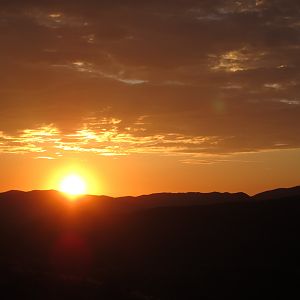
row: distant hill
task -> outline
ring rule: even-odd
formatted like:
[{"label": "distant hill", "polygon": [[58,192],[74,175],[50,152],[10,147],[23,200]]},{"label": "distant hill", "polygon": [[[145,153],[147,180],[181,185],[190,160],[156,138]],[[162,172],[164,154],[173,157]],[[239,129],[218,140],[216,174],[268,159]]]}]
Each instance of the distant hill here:
[{"label": "distant hill", "polygon": [[[291,197],[296,196],[300,196],[300,186],[288,188],[280,188],[259,193],[253,196],[249,196],[248,194],[241,192],[233,193],[223,192],[225,193],[217,192],[204,193],[198,192],[176,193],[156,193],[147,195],[115,197],[106,196],[88,195],[80,196],[79,203],[83,200],[90,201],[95,201],[105,203],[112,202],[108,205],[117,206],[132,206],[132,208],[146,208],[166,206],[189,206],[200,205],[215,204],[227,202],[236,202],[250,200],[267,200]],[[0,194],[0,199],[4,200],[7,199],[13,200],[14,199],[50,199],[58,201],[65,201],[65,196],[60,192],[53,190],[36,190],[28,192],[13,190],[1,193]]]},{"label": "distant hill", "polygon": [[261,200],[267,200],[283,198],[291,197],[296,196],[300,196],[300,186],[295,186],[297,187],[287,188],[280,188],[260,193],[253,196],[252,199]]},{"label": "distant hill", "polygon": [[[81,196],[75,201],[78,206],[85,206],[86,210],[90,205],[92,209],[103,209],[124,212],[132,211],[142,209],[160,207],[175,207],[207,205],[226,203],[251,201],[256,200],[272,200],[296,196],[300,196],[300,186],[289,188],[281,188],[260,193],[251,197],[245,193],[240,192],[236,193],[226,193],[215,192],[207,193],[194,192],[182,193],[160,193],[137,196],[113,197],[105,196],[87,195]],[[3,203],[0,203],[0,208],[8,201],[12,204],[13,202],[26,201],[26,206],[29,206],[30,202],[34,202],[38,201],[39,203],[34,205],[40,205],[47,203],[52,206],[56,203],[61,203],[65,208],[66,204],[66,197],[60,192],[53,190],[46,191],[40,190],[25,192],[13,190],[8,192],[0,193],[0,199]]]},{"label": "distant hill", "polygon": [[77,207],[77,210],[92,211],[95,213],[112,212],[125,213],[143,209],[159,207],[177,207],[207,205],[218,204],[228,202],[236,202],[249,200],[250,198],[246,193],[219,193],[215,192],[211,193],[162,193],[132,197],[119,197],[115,198],[107,196],[103,196],[87,195],[81,196],[74,201],[66,201],[66,196],[57,191],[51,190],[49,191],[33,191],[29,192],[11,191],[0,194],[0,209],[5,210],[5,206],[9,209],[13,209],[17,204],[19,208],[24,205],[23,210],[31,214],[43,210],[53,209],[57,211],[67,209],[70,204]]},{"label": "distant hill", "polygon": [[[78,199],[80,203],[84,201],[89,202],[94,201],[110,207],[119,207],[124,208],[127,206],[133,208],[131,209],[156,207],[167,206],[185,206],[202,205],[222,203],[227,201],[232,202],[249,200],[250,196],[244,193],[222,193],[214,192],[210,193],[191,192],[187,193],[160,193],[147,195],[143,195],[135,197],[131,196],[121,197],[116,197],[89,195],[80,196]],[[51,199],[51,201],[64,201],[66,197],[58,191],[52,190],[47,191],[33,191],[29,192],[15,191],[11,191],[0,193],[0,199],[12,201],[18,199],[34,200],[45,201]]]},{"label": "distant hill", "polygon": [[164,193],[131,197],[84,196],[73,202],[57,191],[38,191],[26,192],[12,191],[0,194],[0,286],[2,295],[9,295],[4,299],[73,299],[146,300],[219,299],[299,298],[300,258],[299,236],[300,232],[300,196],[296,191],[300,188],[292,188],[267,192],[251,197],[243,193]]}]

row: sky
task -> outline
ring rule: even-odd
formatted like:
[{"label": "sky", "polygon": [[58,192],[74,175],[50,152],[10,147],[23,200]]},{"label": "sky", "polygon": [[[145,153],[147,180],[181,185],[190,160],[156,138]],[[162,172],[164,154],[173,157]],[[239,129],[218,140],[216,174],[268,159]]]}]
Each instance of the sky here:
[{"label": "sky", "polygon": [[71,172],[80,173],[86,178],[90,193],[116,196],[145,194],[157,192],[216,191],[243,191],[252,194],[268,189],[298,185],[300,180],[300,2],[296,0],[258,0],[254,1],[212,0],[116,0],[112,1],[80,0],[75,1],[59,0],[0,0],[0,191],[10,190],[55,189],[62,177]]}]

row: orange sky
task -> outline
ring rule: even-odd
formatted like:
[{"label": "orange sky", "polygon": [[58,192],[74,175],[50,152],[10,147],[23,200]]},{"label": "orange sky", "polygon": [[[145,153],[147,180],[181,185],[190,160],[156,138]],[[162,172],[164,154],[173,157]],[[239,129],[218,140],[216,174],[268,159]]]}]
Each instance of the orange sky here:
[{"label": "orange sky", "polygon": [[0,9],[1,52],[0,57],[0,192],[12,189],[28,190],[57,188],[62,177],[71,171],[81,173],[86,179],[91,194],[132,195],[165,191],[244,191],[252,194],[270,188],[298,185],[300,176],[300,104],[299,61],[300,33],[299,18],[300,4],[297,0],[263,1],[199,1],[193,0],[155,1],[92,1],[27,1],[4,1]]},{"label": "orange sky", "polygon": [[2,156],[2,166],[5,171],[0,174],[0,191],[12,189],[28,190],[37,189],[58,189],[61,181],[66,175],[75,172],[81,175],[87,182],[88,192],[92,194],[103,194],[115,196],[145,194],[164,191],[171,192],[201,191],[205,192],[216,191],[244,191],[251,194],[281,186],[294,186],[298,184],[300,164],[299,160],[300,150],[287,150],[282,151],[236,155],[223,158],[219,162],[199,164],[186,164],[179,161],[177,157],[168,157],[148,155],[131,155],[118,158],[104,157],[96,157],[92,155],[83,155],[53,160],[37,159],[24,155],[17,156],[7,154]]}]

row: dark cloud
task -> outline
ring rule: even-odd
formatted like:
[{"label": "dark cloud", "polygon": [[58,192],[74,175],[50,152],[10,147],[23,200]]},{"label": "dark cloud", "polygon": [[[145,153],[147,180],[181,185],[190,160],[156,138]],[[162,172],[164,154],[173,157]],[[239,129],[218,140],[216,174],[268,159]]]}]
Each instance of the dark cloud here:
[{"label": "dark cloud", "polygon": [[[0,131],[17,140],[24,129],[35,129],[51,124],[63,135],[81,130],[86,117],[91,115],[97,119],[115,118],[123,121],[114,128],[119,134],[126,133],[131,128],[129,139],[134,139],[130,145],[130,151],[135,147],[139,147],[138,140],[150,139],[153,152],[161,152],[172,144],[176,134],[185,138],[177,143],[170,152],[223,154],[237,152],[259,151],[264,149],[295,148],[300,147],[299,130],[300,102],[299,94],[300,4],[297,0],[273,1],[264,0],[250,1],[194,1],[190,0],[156,1],[91,1],[1,1],[0,24],[1,43]],[[135,121],[142,116],[148,116],[143,130],[136,130]],[[105,146],[94,141],[89,146],[95,149]],[[199,138],[207,137],[209,142],[202,143]],[[102,130],[88,127],[96,134]],[[6,139],[5,150],[10,145]],[[146,148],[143,143],[141,153]]]}]

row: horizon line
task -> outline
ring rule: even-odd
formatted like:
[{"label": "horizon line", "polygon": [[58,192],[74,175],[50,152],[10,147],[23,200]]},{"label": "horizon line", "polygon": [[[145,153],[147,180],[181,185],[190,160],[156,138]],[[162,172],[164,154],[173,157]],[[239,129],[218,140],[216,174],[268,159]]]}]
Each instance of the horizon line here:
[{"label": "horizon line", "polygon": [[[102,194],[87,194],[89,193],[78,195],[78,197],[90,196],[99,197],[120,198],[130,197],[135,198],[145,196],[155,195],[162,194],[188,194],[192,193],[199,194],[210,194],[214,193],[223,194],[242,194],[246,195],[250,197],[253,197],[262,193],[267,192],[279,190],[291,189],[295,188],[300,187],[300,183],[299,185],[287,187],[280,187],[268,190],[264,190],[258,193],[253,194],[249,194],[243,191],[233,192],[223,191],[225,192],[219,191],[204,192],[198,191],[176,192],[155,192],[147,194],[133,195],[114,196]],[[29,193],[34,192],[56,192],[61,194],[65,194],[65,193],[55,189],[42,189],[24,190],[12,189],[10,190],[4,191],[0,191],[0,195],[3,194],[13,192]]]}]

